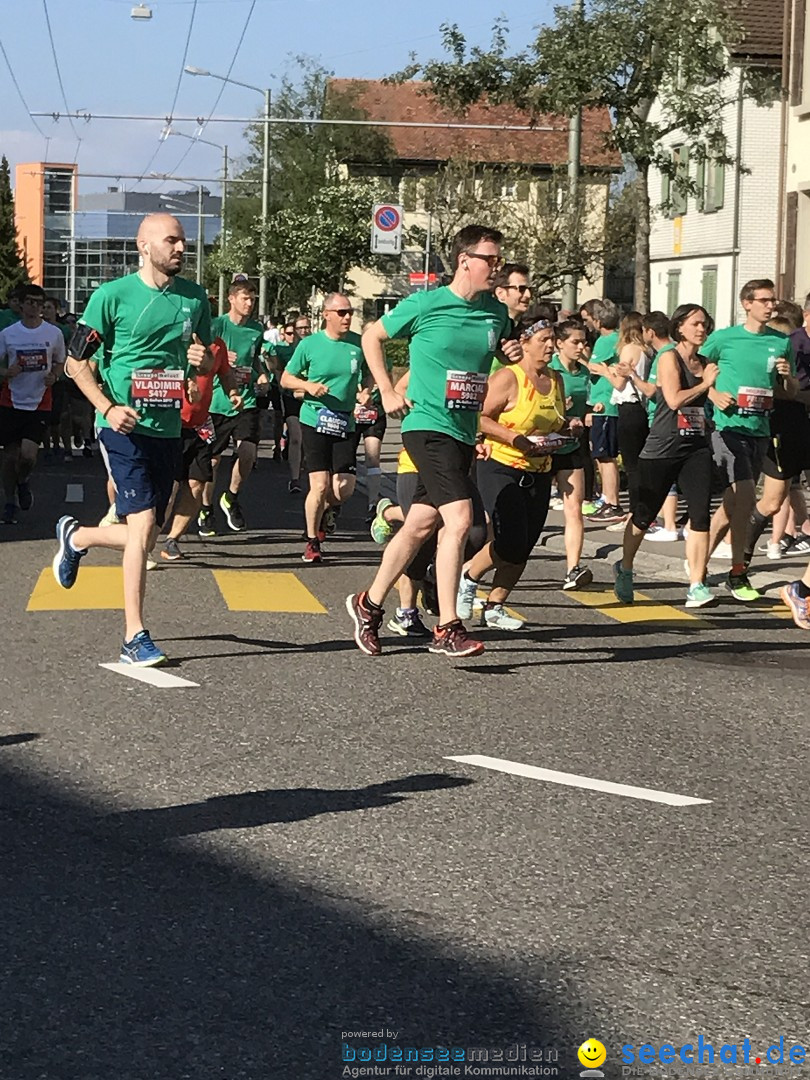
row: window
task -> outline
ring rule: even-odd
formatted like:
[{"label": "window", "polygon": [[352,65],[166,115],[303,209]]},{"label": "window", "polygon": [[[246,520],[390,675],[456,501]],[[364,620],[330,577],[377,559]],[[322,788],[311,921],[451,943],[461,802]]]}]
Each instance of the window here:
[{"label": "window", "polygon": [[713,213],[723,208],[724,200],[725,166],[707,153],[698,163],[696,180],[697,188],[697,208],[700,213]]},{"label": "window", "polygon": [[501,184],[501,196],[505,198],[515,198],[517,191],[517,181],[514,179],[504,179]]},{"label": "window", "polygon": [[679,295],[681,270],[671,270],[667,272],[667,313],[671,315],[679,305]]},{"label": "window", "polygon": [[718,270],[717,266],[704,266],[702,274],[702,305],[706,310],[711,315],[712,319],[716,319],[717,293],[717,286]]}]

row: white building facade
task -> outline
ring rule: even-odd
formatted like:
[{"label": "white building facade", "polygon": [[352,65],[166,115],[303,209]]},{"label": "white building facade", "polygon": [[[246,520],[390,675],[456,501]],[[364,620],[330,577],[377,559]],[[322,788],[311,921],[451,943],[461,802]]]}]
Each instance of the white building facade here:
[{"label": "white building facade", "polygon": [[782,256],[782,293],[801,304],[810,290],[810,20],[807,0],[794,0],[787,8],[788,31],[791,43],[785,74],[786,103],[786,144],[784,242]]},{"label": "white building facade", "polygon": [[[651,265],[651,309],[671,313],[681,302],[701,303],[714,317],[717,328],[736,324],[744,317],[738,298],[740,287],[752,278],[778,278],[777,238],[779,213],[781,110],[777,103],[763,107],[744,95],[738,73],[729,83],[729,102],[723,110],[722,123],[730,165],[722,166],[710,160],[700,161],[700,152],[675,133],[666,140],[679,170],[687,171],[697,190],[695,194],[671,193],[668,178],[651,169],[649,187],[653,215],[650,243]],[[660,208],[669,200],[670,208]],[[655,119],[656,104],[650,119]]]}]

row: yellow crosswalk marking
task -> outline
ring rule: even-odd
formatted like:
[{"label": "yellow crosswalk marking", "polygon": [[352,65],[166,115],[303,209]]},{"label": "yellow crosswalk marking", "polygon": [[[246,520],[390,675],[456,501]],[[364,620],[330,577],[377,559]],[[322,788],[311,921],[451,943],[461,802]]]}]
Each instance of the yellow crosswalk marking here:
[{"label": "yellow crosswalk marking", "polygon": [[584,590],[580,591],[569,591],[567,595],[584,606],[596,609],[602,614],[621,623],[654,623],[658,625],[677,622],[687,622],[699,625],[706,625],[701,619],[684,610],[669,605],[661,604],[643,593],[635,592],[635,602],[631,605],[621,604],[616,598],[612,590]]},{"label": "yellow crosswalk marking", "polygon": [[305,585],[292,572],[216,570],[212,572],[225,602],[231,611],[255,611],[327,614],[326,610]]},{"label": "yellow crosswalk marking", "polygon": [[84,567],[80,572],[75,585],[69,590],[62,589],[56,582],[50,567],[43,569],[27,603],[26,611],[109,610],[123,610],[123,578],[121,566],[115,567]]}]

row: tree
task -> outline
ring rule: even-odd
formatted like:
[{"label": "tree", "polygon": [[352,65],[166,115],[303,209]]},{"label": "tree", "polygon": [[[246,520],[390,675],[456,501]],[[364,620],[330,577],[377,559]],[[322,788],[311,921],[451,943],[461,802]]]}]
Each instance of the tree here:
[{"label": "tree", "polygon": [[[591,280],[598,271],[604,244],[604,209],[597,206],[592,185],[582,184],[576,206],[561,197],[566,183],[562,169],[534,170],[525,166],[502,166],[482,165],[463,158],[454,158],[439,167],[434,174],[421,180],[423,203],[432,218],[432,247],[448,266],[452,238],[459,229],[470,223],[484,221],[503,232],[505,250],[510,260],[527,263],[532,269],[535,287],[541,293],[557,292],[568,273]],[[426,231],[411,229],[408,242],[424,245]]]},{"label": "tree", "polygon": [[[393,78],[402,79],[422,74],[433,92],[443,103],[461,110],[480,100],[514,103],[536,117],[542,114],[573,115],[579,108],[608,108],[613,122],[606,139],[634,171],[637,197],[636,276],[635,306],[642,311],[649,307],[649,242],[651,209],[648,188],[649,169],[656,166],[672,179],[672,192],[693,188],[686,171],[679,168],[662,141],[677,131],[698,159],[728,163],[722,124],[722,109],[732,98],[736,75],[723,42],[739,41],[740,29],[722,0],[584,0],[572,8],[557,6],[553,25],[542,28],[528,51],[508,55],[506,23],[496,21],[489,49],[468,48],[463,32],[455,25],[443,25],[444,45],[450,59],[416,62]],[[748,90],[760,101],[774,95],[773,78],[754,69],[744,69]]]},{"label": "tree", "polygon": [[[376,129],[315,124],[271,125],[270,215],[264,236],[260,226],[260,192],[263,128],[259,122],[247,131],[251,148],[238,179],[256,182],[254,188],[239,184],[239,193],[228,199],[228,239],[218,245],[210,260],[212,270],[259,272],[261,266],[269,276],[269,296],[275,309],[306,306],[312,291],[351,287],[346,278],[347,267],[377,265],[369,249],[370,212],[373,201],[391,197],[391,190],[377,174],[390,172],[391,149],[388,139]],[[300,82],[294,84],[286,80],[273,102],[273,117],[301,119],[362,119],[366,115],[355,107],[352,96],[330,90],[330,73],[313,61],[299,57]],[[368,176],[350,177],[347,163]]]},{"label": "tree", "polygon": [[0,300],[4,301],[9,291],[18,285],[30,281],[26,266],[19,249],[14,214],[14,204],[10,182],[10,171],[7,159],[4,154],[0,163]]}]

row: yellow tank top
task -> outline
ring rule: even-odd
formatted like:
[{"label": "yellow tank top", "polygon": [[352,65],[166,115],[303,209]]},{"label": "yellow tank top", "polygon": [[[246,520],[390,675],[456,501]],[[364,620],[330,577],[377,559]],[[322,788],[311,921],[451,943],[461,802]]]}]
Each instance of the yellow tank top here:
[{"label": "yellow tank top", "polygon": [[397,471],[400,474],[413,474],[417,472],[417,470],[406,450],[403,448],[399,451]]},{"label": "yellow tank top", "polygon": [[[559,430],[564,425],[565,405],[559,382],[550,370],[551,388],[547,394],[540,394],[522,368],[515,366],[510,369],[518,381],[518,397],[514,407],[503,412],[497,419],[502,426],[525,435],[546,435]],[[513,446],[487,436],[485,441],[492,448],[491,459],[511,467],[530,472],[548,472],[551,467],[551,456],[527,457]]]}]

